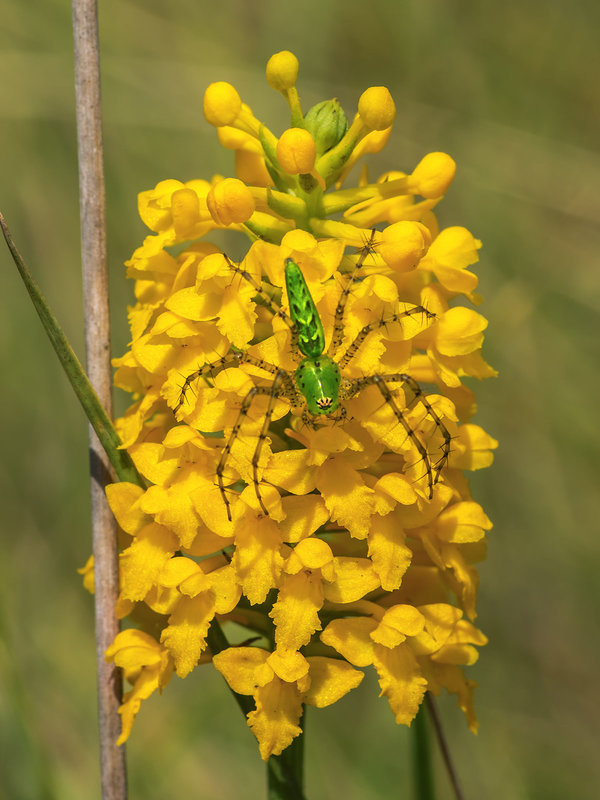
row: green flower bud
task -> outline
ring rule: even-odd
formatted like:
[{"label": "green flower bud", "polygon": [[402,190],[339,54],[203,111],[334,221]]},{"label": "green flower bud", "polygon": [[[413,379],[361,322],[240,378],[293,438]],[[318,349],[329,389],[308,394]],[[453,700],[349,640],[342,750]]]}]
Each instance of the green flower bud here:
[{"label": "green flower bud", "polygon": [[315,104],[305,115],[305,127],[311,133],[316,144],[317,156],[322,155],[340,142],[347,131],[349,126],[347,118],[338,100],[336,98]]}]

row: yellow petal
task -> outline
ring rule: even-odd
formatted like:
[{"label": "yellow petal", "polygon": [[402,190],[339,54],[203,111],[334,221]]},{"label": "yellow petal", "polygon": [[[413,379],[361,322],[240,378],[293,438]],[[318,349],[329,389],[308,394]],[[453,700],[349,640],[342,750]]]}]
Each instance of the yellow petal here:
[{"label": "yellow petal", "polygon": [[386,591],[394,591],[400,587],[402,579],[412,560],[412,552],[406,544],[406,537],[397,515],[393,512],[383,517],[374,514],[368,539],[369,544],[368,553],[372,561],[374,569],[379,578],[382,588]]},{"label": "yellow petal", "polygon": [[465,424],[459,427],[455,454],[451,448],[449,463],[453,468],[475,470],[489,466],[493,460],[492,450],[498,446],[498,442],[486,433],[479,425]]},{"label": "yellow petal", "polygon": [[280,551],[282,546],[281,535],[276,524],[268,518],[249,518],[236,528],[236,549],[232,562],[236,571],[244,593],[251,604],[264,602],[269,591],[279,583],[284,561]]},{"label": "yellow petal", "polygon": [[302,713],[302,697],[295,683],[288,683],[275,676],[270,683],[257,689],[255,696],[256,710],[248,713],[248,724],[258,741],[261,756],[264,761],[268,760],[271,755],[278,755],[291,744],[294,738],[302,732],[299,723]]},{"label": "yellow petal", "polygon": [[120,527],[129,534],[134,535],[149,521],[146,515],[141,511],[137,502],[144,493],[144,489],[137,485],[123,481],[119,483],[107,485],[105,489],[109,505]]},{"label": "yellow petal", "polygon": [[425,619],[425,630],[417,636],[412,644],[414,650],[419,654],[433,653],[441,648],[449,639],[457,622],[462,616],[463,611],[446,603],[435,603],[420,606],[419,610]]},{"label": "yellow petal", "polygon": [[417,495],[409,480],[403,475],[397,472],[393,472],[385,475],[380,478],[375,485],[375,490],[384,492],[398,502],[404,505],[412,505],[417,499]]},{"label": "yellow petal", "polygon": [[380,581],[371,561],[364,558],[338,557],[334,559],[335,573],[335,582],[324,584],[324,591],[327,601],[338,603],[349,603],[360,599],[380,586]]},{"label": "yellow petal", "polygon": [[158,578],[164,566],[174,553],[178,546],[176,536],[165,527],[152,523],[141,530],[131,545],[120,556],[121,595],[122,599],[137,600],[142,600],[153,584],[158,582]]},{"label": "yellow petal", "polygon": [[318,470],[317,486],[331,515],[332,520],[347,528],[352,536],[359,538],[365,538],[369,530],[370,522],[375,503],[373,490],[366,486],[358,472],[348,465],[342,457],[337,457],[329,460]]},{"label": "yellow petal", "polygon": [[178,480],[166,489],[159,486],[150,486],[140,504],[143,510],[148,514],[152,514],[157,522],[168,527],[175,532],[179,539],[181,546],[187,548],[192,544],[197,533],[200,521],[193,504],[190,495],[198,486],[203,479],[202,473],[198,474],[198,470],[186,469],[179,473]]},{"label": "yellow petal", "polygon": [[162,444],[151,442],[136,444],[129,448],[129,452],[138,470],[154,484],[163,484],[167,482],[175,476],[179,468],[179,458],[167,457],[165,449]]},{"label": "yellow petal", "polygon": [[436,520],[435,527],[435,535],[446,541],[456,543],[477,542],[486,535],[483,531],[492,529],[492,524],[480,505],[471,501],[462,501],[454,504],[445,509]]},{"label": "yellow petal", "polygon": [[323,604],[324,599],[322,582],[319,574],[302,571],[296,575],[286,577],[279,591],[278,599],[269,615],[274,621],[276,629],[275,640],[278,648],[293,650],[297,650],[309,642],[313,633],[322,629],[318,614]]},{"label": "yellow petal", "polygon": [[214,600],[211,593],[203,593],[193,598],[182,597],[176,607],[174,612],[169,618],[168,626],[162,631],[161,641],[171,654],[175,663],[177,674],[183,678],[193,670],[206,647],[206,633],[215,613]]},{"label": "yellow petal", "polygon": [[358,667],[365,667],[373,662],[374,652],[374,644],[369,635],[378,625],[373,619],[365,617],[355,617],[357,618],[339,619],[333,620],[320,635],[320,640],[325,644],[333,648],[338,652],[348,661]]},{"label": "yellow petal", "polygon": [[392,650],[381,646],[376,646],[373,663],[377,671],[382,695],[386,696],[398,724],[410,725],[417,713],[427,688],[427,680],[423,677],[417,660],[407,644],[401,644]]},{"label": "yellow petal", "polygon": [[478,652],[472,645],[462,644],[446,644],[430,657],[438,663],[469,666],[477,662],[479,656]]},{"label": "yellow petal", "polygon": [[310,669],[310,687],[303,701],[318,708],[322,708],[331,705],[360,684],[364,676],[363,672],[356,670],[349,664],[338,659],[317,656],[308,658]]},{"label": "yellow petal", "polygon": [[414,606],[406,604],[398,604],[387,610],[378,626],[371,635],[373,641],[386,647],[393,648],[397,646],[409,636],[415,636],[423,630],[425,623],[425,618]]},{"label": "yellow petal", "polygon": [[223,676],[233,691],[240,694],[249,695],[254,693],[256,686],[255,673],[258,668],[266,662],[269,655],[266,651],[255,647],[232,647],[213,655],[213,663],[216,668]]},{"label": "yellow petal", "polygon": [[309,570],[319,570],[323,568],[333,560],[333,554],[331,548],[325,541],[316,537],[312,537],[302,540],[294,549],[294,554],[300,561],[303,567]]},{"label": "yellow petal", "polygon": [[282,506],[286,517],[280,524],[283,542],[296,543],[312,534],[329,520],[329,513],[322,498],[317,495],[296,496],[290,495],[282,499]]},{"label": "yellow petal", "polygon": [[241,596],[241,588],[238,583],[236,574],[232,565],[227,565],[209,573],[207,576],[209,583],[215,596],[215,612],[218,614],[226,614],[231,612],[237,605]]},{"label": "yellow petal", "polygon": [[304,450],[285,450],[273,454],[268,464],[263,470],[263,479],[267,482],[280,487],[293,494],[300,495],[308,494],[315,489],[315,468],[308,465],[308,452]]},{"label": "yellow petal", "polygon": [[269,656],[267,662],[275,674],[282,680],[290,683],[300,680],[309,673],[309,663],[301,653],[288,650],[280,650],[279,648]]},{"label": "yellow petal", "polygon": [[437,325],[436,346],[442,355],[453,356],[468,354],[480,348],[483,340],[483,330],[487,329],[488,322],[483,316],[472,310],[462,306],[458,306],[450,309],[439,319]]},{"label": "yellow petal", "polygon": [[457,701],[459,706],[465,715],[469,729],[476,734],[478,726],[473,704],[473,692],[477,685],[474,681],[466,678],[462,669],[458,666],[447,664],[434,664],[434,673],[436,678],[443,687],[449,692],[457,695]]}]

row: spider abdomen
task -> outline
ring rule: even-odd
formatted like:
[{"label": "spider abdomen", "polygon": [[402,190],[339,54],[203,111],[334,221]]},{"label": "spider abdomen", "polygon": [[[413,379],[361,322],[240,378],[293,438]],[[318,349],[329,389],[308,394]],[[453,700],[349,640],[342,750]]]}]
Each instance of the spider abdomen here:
[{"label": "spider abdomen", "polygon": [[322,354],[325,344],[323,328],[317,309],[300,268],[292,259],[288,258],[285,264],[285,278],[291,317],[298,334],[298,346],[302,354],[313,360]]},{"label": "spider abdomen", "polygon": [[338,409],[339,401],[340,371],[333,359],[325,355],[321,355],[313,359],[307,357],[301,361],[295,373],[295,378],[298,389],[305,398],[309,413],[313,415],[327,415]]}]

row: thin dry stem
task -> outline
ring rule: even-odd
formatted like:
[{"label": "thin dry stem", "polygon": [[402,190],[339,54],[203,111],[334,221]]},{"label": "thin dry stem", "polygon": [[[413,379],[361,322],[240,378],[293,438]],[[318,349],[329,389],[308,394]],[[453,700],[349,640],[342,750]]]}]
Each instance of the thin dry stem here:
[{"label": "thin dry stem", "polygon": [[452,758],[446,737],[444,733],[441,721],[435,701],[431,693],[427,692],[425,695],[425,700],[430,717],[433,725],[447,773],[453,789],[456,800],[465,800],[465,799]]},{"label": "thin dry stem", "polygon": [[[97,0],[72,0],[74,36],[81,230],[87,369],[90,380],[108,414],[112,415],[107,257],[106,250],[105,197],[101,116]],[[116,525],[105,498],[104,485],[112,480],[108,459],[94,431],[89,427],[93,548],[95,563],[95,608],[100,744],[101,783],[103,800],[124,800],[127,796],[125,755],[124,748],[114,746],[122,728],[118,711],[121,700],[122,686],[120,674],[113,664],[106,664],[103,654],[119,630],[115,610],[118,588]]]}]

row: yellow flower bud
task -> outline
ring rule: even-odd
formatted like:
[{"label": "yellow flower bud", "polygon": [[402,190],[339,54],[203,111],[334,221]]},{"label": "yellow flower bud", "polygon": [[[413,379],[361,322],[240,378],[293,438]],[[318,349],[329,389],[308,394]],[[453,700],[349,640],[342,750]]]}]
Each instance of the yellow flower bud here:
[{"label": "yellow flower bud", "polygon": [[309,132],[300,128],[290,128],[283,133],[277,144],[276,153],[278,161],[282,169],[290,175],[311,173],[314,167],[316,156],[316,146],[313,138]]},{"label": "yellow flower bud", "polygon": [[358,112],[361,119],[365,126],[370,130],[384,130],[392,125],[396,115],[396,107],[389,91],[386,87],[370,87],[361,95],[358,105]]},{"label": "yellow flower bud", "polygon": [[221,226],[227,226],[231,224],[240,224],[246,222],[254,212],[255,208],[254,200],[248,187],[240,180],[233,178],[228,178],[221,181],[211,188],[206,199],[208,209],[214,221]]},{"label": "yellow flower bud", "polygon": [[427,227],[418,222],[403,220],[388,226],[383,230],[381,235],[382,239],[376,250],[392,270],[404,272],[414,269],[427,251],[431,242],[431,235]]},{"label": "yellow flower bud", "polygon": [[174,228],[178,238],[184,238],[191,233],[193,228],[199,220],[200,213],[199,198],[195,191],[189,188],[183,188],[173,192],[171,199],[171,210]]},{"label": "yellow flower bud", "polygon": [[289,51],[285,50],[275,54],[269,59],[266,69],[266,78],[271,87],[279,91],[283,92],[295,86],[298,75],[299,67],[299,62],[295,55]]},{"label": "yellow flower bud", "polygon": [[203,108],[205,117],[208,122],[216,127],[232,124],[239,114],[242,108],[242,101],[237,91],[232,85],[226,82],[221,81],[210,84],[205,92],[203,104]]},{"label": "yellow flower bud", "polygon": [[416,167],[409,179],[411,190],[429,199],[437,198],[444,195],[453,179],[456,171],[456,164],[450,156],[441,152],[433,152],[425,156]]}]

